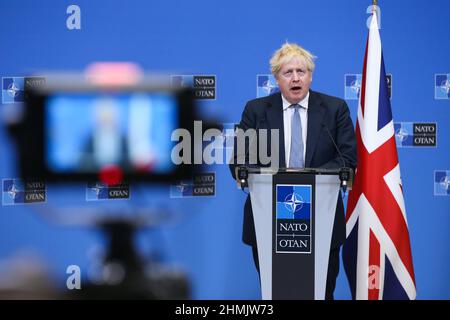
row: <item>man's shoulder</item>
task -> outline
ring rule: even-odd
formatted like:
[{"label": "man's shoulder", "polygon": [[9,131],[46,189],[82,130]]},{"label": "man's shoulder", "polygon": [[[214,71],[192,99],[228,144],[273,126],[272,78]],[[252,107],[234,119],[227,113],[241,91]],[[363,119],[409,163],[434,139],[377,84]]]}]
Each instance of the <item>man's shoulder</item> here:
[{"label": "man's shoulder", "polygon": [[246,107],[263,106],[268,106],[274,104],[281,103],[281,94],[278,92],[267,96],[253,99],[248,101],[246,105],[248,106]]},{"label": "man's shoulder", "polygon": [[345,104],[345,100],[341,98],[323,93],[311,90],[310,93],[310,99],[313,99],[327,106],[337,106],[337,107],[341,106]]},{"label": "man's shoulder", "polygon": [[310,98],[316,99],[328,105],[341,105],[345,103],[345,100],[341,98],[327,94],[320,92],[310,90]]}]

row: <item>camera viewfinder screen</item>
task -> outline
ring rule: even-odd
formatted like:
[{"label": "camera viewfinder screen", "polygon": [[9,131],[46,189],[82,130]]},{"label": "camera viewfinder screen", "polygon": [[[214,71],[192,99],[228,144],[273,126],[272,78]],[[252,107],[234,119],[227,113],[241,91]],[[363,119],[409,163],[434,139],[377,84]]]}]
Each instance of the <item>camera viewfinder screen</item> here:
[{"label": "camera viewfinder screen", "polygon": [[117,165],[126,173],[169,174],[175,167],[171,160],[171,152],[174,144],[171,140],[171,134],[178,126],[178,107],[176,98],[168,93],[140,93],[100,94],[59,93],[48,98],[45,110],[45,157],[48,170],[55,173],[96,173],[107,165]]}]

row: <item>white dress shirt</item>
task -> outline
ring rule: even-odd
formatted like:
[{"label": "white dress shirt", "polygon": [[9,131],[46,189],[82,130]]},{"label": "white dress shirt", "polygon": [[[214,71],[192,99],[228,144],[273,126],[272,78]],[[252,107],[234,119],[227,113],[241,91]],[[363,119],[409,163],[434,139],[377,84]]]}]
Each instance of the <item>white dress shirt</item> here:
[{"label": "white dress shirt", "polygon": [[[291,130],[292,118],[294,114],[294,108],[289,108],[292,104],[285,99],[282,94],[283,110],[284,133],[285,153],[286,167],[290,166],[289,165],[290,156],[291,140]],[[305,164],[306,145],[307,137],[307,123],[308,119],[307,114],[309,98],[309,91],[304,99],[297,103],[302,107],[299,109],[302,128],[302,139],[304,148],[303,149],[303,159]]]}]

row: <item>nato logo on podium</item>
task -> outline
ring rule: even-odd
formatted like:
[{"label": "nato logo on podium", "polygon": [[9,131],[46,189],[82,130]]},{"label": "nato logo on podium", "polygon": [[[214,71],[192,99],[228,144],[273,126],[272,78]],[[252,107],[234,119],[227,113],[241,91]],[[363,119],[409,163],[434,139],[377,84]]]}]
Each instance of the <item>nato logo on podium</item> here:
[{"label": "nato logo on podium", "polygon": [[312,217],[311,198],[312,189],[311,185],[277,185],[276,188],[277,195],[276,196],[277,201],[276,206],[276,252],[279,253],[287,252],[292,253],[311,253],[311,215]]}]

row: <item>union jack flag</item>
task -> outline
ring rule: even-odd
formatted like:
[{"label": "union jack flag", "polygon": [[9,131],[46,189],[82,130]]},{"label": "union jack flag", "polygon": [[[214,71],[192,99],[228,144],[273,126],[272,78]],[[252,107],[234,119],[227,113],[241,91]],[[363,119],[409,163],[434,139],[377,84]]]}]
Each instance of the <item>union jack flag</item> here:
[{"label": "union jack flag", "polygon": [[349,195],[346,217],[347,240],[344,245],[343,254],[344,266],[350,286],[353,299],[373,300],[386,299],[416,299],[416,287],[406,214],[397,152],[391,108],[388,92],[381,43],[375,11],[372,17],[366,48],[361,91],[359,102],[356,132],[358,161],[353,188]]}]

